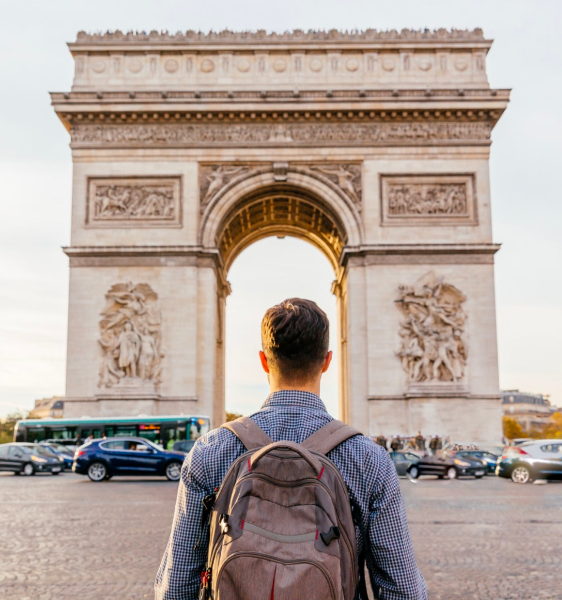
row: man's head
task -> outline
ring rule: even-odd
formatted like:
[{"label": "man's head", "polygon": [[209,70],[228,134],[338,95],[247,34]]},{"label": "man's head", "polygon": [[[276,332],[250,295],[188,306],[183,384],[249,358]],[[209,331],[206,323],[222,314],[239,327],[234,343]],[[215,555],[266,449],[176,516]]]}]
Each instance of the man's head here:
[{"label": "man's head", "polygon": [[291,389],[306,388],[315,382],[319,383],[321,374],[326,371],[330,363],[332,354],[329,350],[329,322],[325,313],[313,301],[297,298],[292,298],[270,308],[266,312],[261,324],[262,346],[263,350],[260,354],[263,368],[270,375],[270,384]]}]

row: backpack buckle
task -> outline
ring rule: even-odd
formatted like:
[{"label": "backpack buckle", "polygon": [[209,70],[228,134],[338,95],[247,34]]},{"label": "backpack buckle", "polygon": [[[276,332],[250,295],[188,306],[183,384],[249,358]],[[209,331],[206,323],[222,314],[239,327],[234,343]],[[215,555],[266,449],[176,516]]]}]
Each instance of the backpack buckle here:
[{"label": "backpack buckle", "polygon": [[229,515],[227,514],[221,514],[219,518],[219,524],[221,531],[223,535],[227,533],[229,530],[228,519],[229,521]]},{"label": "backpack buckle", "polygon": [[338,527],[336,526],[332,526],[329,531],[325,533],[321,533],[320,536],[325,545],[327,546],[335,539],[339,539],[340,537],[340,531]]}]

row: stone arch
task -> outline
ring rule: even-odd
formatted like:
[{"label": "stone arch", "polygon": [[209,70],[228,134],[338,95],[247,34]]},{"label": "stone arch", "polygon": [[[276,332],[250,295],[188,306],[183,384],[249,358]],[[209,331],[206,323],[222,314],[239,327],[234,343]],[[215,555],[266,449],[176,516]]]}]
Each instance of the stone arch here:
[{"label": "stone arch", "polygon": [[362,239],[362,231],[359,207],[345,192],[326,178],[314,175],[305,168],[289,167],[280,176],[272,166],[253,169],[227,183],[207,202],[203,205],[199,241],[204,248],[219,248],[226,272],[236,256],[246,247],[259,239],[273,235],[293,235],[313,243],[323,251],[338,275],[341,256],[344,248],[360,246]]}]

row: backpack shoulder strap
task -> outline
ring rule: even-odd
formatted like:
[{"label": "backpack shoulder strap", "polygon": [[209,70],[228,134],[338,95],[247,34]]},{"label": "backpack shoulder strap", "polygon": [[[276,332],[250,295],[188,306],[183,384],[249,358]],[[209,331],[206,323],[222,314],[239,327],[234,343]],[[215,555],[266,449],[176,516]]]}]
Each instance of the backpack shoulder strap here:
[{"label": "backpack shoulder strap", "polygon": [[251,450],[258,449],[273,443],[273,441],[250,417],[241,417],[233,421],[224,424],[220,427],[228,429],[238,437],[247,450]]},{"label": "backpack shoulder strap", "polygon": [[362,435],[361,432],[338,420],[333,420],[318,430],[306,439],[302,444],[307,450],[316,452],[325,455],[337,446],[348,439],[357,435]]}]

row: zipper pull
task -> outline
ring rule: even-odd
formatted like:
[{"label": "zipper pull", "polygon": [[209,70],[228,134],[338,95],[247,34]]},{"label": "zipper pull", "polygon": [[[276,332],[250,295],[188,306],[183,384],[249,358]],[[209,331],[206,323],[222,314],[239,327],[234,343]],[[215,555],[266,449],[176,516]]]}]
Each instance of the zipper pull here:
[{"label": "zipper pull", "polygon": [[221,514],[219,520],[219,525],[221,529],[222,534],[225,535],[229,530],[228,519],[229,521],[229,515],[227,514]]}]

